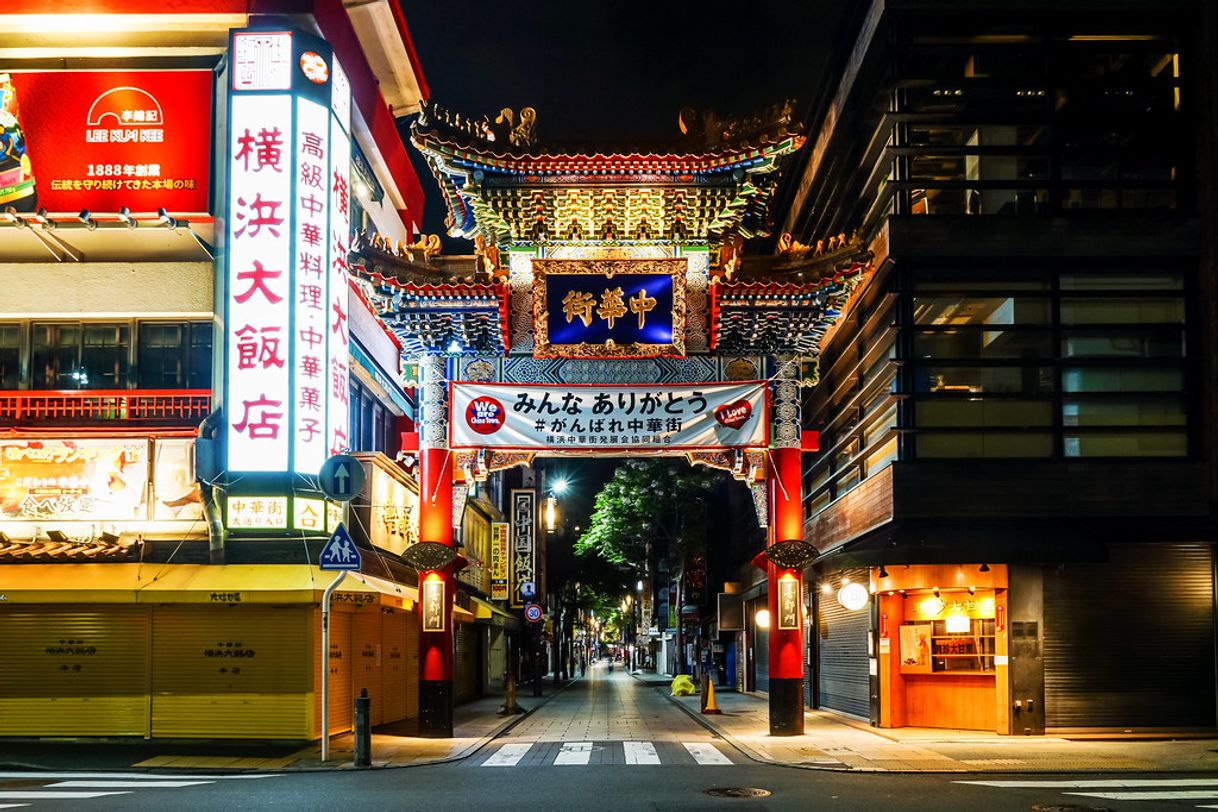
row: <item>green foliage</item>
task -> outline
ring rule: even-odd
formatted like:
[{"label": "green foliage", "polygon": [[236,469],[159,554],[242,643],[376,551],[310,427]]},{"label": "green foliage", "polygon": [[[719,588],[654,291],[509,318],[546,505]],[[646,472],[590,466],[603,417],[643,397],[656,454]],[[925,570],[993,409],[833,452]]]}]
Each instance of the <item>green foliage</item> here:
[{"label": "green foliage", "polygon": [[615,565],[629,565],[644,561],[648,542],[656,550],[668,545],[684,546],[683,530],[704,514],[706,501],[720,475],[705,470],[692,468],[685,461],[666,458],[628,459],[616,469],[613,476],[597,495],[590,525],[575,543],[575,550],[579,556],[597,556]]}]

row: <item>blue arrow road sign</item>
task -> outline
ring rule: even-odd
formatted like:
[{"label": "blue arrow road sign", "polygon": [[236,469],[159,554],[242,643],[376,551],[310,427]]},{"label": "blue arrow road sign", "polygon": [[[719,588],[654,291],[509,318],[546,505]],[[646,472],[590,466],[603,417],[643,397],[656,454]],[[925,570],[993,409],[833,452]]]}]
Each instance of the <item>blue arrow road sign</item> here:
[{"label": "blue arrow road sign", "polygon": [[324,494],[331,499],[342,502],[350,501],[362,490],[365,478],[363,467],[357,459],[348,454],[338,454],[327,459],[319,472],[319,484]]},{"label": "blue arrow road sign", "polygon": [[359,551],[349,534],[344,525],[340,522],[322,549],[319,559],[319,565],[321,570],[341,571],[346,570],[358,571],[361,566],[361,556]]}]

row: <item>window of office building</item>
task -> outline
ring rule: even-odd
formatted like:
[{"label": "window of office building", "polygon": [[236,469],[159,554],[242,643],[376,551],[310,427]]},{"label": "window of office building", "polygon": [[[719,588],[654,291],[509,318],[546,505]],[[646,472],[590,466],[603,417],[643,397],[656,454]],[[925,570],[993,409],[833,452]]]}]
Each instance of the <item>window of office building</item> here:
[{"label": "window of office building", "polygon": [[1178,272],[1071,268],[1052,278],[1039,271],[993,273],[983,284],[976,273],[948,270],[915,270],[912,282],[911,362],[905,381],[912,396],[918,458],[1002,457],[1143,457],[1180,456],[1188,454],[1188,414],[1184,395],[1187,375],[1184,276]]},{"label": "window of office building", "polygon": [[1036,34],[993,37],[958,36],[942,32],[906,35],[894,46],[892,110],[897,113],[887,151],[897,212],[916,215],[1039,215],[1099,209],[1178,209],[1190,170],[1183,163],[1190,150],[1180,139],[1188,106],[1182,106],[1180,61],[1174,37],[1147,35],[1134,38],[1046,30]]}]

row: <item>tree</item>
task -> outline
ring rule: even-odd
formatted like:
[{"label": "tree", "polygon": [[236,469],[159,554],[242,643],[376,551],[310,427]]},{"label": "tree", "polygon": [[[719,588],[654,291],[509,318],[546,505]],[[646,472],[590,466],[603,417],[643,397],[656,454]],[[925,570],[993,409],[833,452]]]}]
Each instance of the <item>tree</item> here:
[{"label": "tree", "polygon": [[691,467],[685,461],[666,458],[628,459],[616,469],[613,476],[597,495],[589,527],[576,542],[575,549],[580,556],[595,555],[617,566],[643,564],[650,550],[668,547],[671,552],[684,551],[690,543],[700,544],[702,539],[685,538],[685,528],[698,524],[694,520],[705,513],[707,501],[720,475]]}]

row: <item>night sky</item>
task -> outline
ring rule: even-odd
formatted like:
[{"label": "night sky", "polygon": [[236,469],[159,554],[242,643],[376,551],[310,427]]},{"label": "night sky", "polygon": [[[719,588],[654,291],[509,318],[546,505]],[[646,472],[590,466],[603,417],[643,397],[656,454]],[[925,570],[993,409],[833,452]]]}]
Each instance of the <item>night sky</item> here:
[{"label": "night sky", "polygon": [[[801,117],[821,90],[821,77],[848,10],[857,0],[755,0],[735,3],[707,2],[577,0],[521,2],[477,0],[463,3],[401,1],[434,102],[464,114],[493,117],[503,107],[537,109],[540,144],[610,147],[625,150],[677,140],[677,113],[682,107],[711,108],[726,114],[745,114],[786,98],[795,98]],[[427,196],[423,232],[443,234],[443,206],[432,178],[413,147],[408,147]],[[469,252],[468,243],[447,245],[446,253]]]}]

